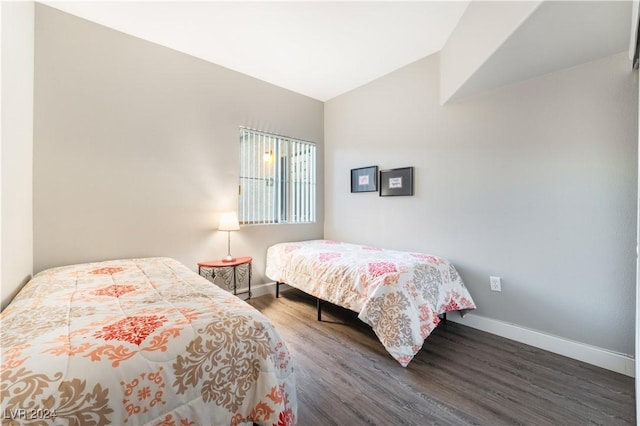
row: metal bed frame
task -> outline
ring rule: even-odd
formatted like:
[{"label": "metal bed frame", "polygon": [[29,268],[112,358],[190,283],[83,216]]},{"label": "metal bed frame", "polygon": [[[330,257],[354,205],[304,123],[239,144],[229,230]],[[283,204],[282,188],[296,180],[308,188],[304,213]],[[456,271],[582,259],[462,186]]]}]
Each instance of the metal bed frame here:
[{"label": "metal bed frame", "polygon": [[[323,303],[331,303],[316,297],[317,313],[317,321],[322,321],[321,317],[322,313],[321,308]],[[276,298],[279,298],[280,294],[280,290],[279,289],[281,284],[285,284],[285,283],[277,281],[276,282]],[[443,324],[444,323],[446,323],[447,317],[446,312],[442,314],[441,315]]]}]

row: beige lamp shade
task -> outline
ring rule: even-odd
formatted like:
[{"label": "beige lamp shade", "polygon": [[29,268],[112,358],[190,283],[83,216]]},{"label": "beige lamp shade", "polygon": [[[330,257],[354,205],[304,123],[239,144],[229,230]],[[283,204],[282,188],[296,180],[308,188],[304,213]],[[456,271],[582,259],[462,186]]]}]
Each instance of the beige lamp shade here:
[{"label": "beige lamp shade", "polygon": [[240,229],[238,220],[237,215],[234,210],[230,212],[223,213],[220,219],[218,230],[223,231],[227,231],[228,241],[228,252],[226,257],[221,260],[228,262],[232,262],[236,260],[230,253],[230,231],[236,231]]},{"label": "beige lamp shade", "polygon": [[220,220],[218,230],[225,231],[236,231],[240,229],[238,220],[236,212],[226,212],[222,214]]}]

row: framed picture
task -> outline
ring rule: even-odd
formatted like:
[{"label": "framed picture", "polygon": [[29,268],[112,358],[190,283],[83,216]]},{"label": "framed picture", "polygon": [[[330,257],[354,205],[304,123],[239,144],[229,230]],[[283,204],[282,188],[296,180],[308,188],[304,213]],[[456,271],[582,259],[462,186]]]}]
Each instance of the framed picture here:
[{"label": "framed picture", "polygon": [[378,178],[378,166],[371,166],[354,169],[351,170],[351,193],[360,192],[374,192],[378,190],[377,180]]},{"label": "framed picture", "polygon": [[404,168],[400,168],[384,170],[380,170],[380,189],[379,196],[413,196],[413,167],[406,167]]}]

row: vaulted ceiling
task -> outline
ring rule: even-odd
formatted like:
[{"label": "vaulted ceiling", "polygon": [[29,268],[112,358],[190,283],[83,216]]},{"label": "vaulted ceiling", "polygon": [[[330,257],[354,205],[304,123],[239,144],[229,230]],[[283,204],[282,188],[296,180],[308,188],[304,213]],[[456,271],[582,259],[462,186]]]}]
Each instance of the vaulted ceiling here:
[{"label": "vaulted ceiling", "polygon": [[[158,44],[166,46],[322,101],[330,99],[442,49],[456,29],[469,5],[469,1],[355,2],[329,1],[248,2],[236,1],[214,2],[78,2],[42,2],[60,10]],[[539,2],[521,25],[499,44],[463,84],[457,97],[544,73],[628,49],[630,35],[631,3],[606,1],[570,2]]]}]

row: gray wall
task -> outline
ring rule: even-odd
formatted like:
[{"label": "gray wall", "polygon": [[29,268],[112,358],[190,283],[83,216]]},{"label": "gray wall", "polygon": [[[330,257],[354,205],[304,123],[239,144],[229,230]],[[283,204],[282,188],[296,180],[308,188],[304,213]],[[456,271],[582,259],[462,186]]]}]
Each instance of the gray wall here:
[{"label": "gray wall", "polygon": [[1,173],[0,272],[1,308],[3,309],[31,276],[33,268],[32,169],[33,141],[33,124],[34,2],[0,2],[2,38],[2,95]]},{"label": "gray wall", "polygon": [[[35,114],[34,153],[34,272],[51,266],[96,260],[144,256],[171,256],[195,270],[197,261],[219,259],[226,255],[227,234],[215,230],[220,212],[237,209],[239,154],[238,127],[242,125],[317,142],[319,150],[319,181],[323,182],[323,103],[184,54],[123,34],[38,4],[36,10]],[[318,192],[319,217],[317,224],[244,227],[232,235],[232,254],[254,256],[254,284],[264,282],[264,259],[267,247],[274,242],[322,237],[323,228],[323,191],[321,186]]]},{"label": "gray wall", "polygon": [[[634,354],[634,297],[637,173],[637,82],[626,54],[621,54],[495,90],[480,96],[443,106],[439,104],[439,57],[435,54],[325,103],[325,154],[326,172],[325,237],[399,249],[423,251],[447,257],[456,265],[479,307],[476,314],[629,355]],[[415,166],[415,197],[380,197],[374,193],[350,194],[349,169],[371,165],[387,168]],[[489,275],[502,276],[502,293],[489,292]]]},{"label": "gray wall", "polygon": [[[69,263],[122,257],[164,255],[174,257],[195,269],[196,261],[222,257],[226,251],[226,234],[215,231],[217,213],[237,207],[238,125],[243,125],[319,142],[319,176],[319,224],[245,228],[232,235],[232,253],[255,256],[256,283],[262,281],[265,248],[273,242],[321,237],[323,220],[326,237],[401,249],[426,251],[448,257],[457,266],[479,305],[477,314],[627,354],[633,354],[634,280],[637,173],[637,84],[624,53],[441,107],[438,101],[438,55],[428,57],[324,104],[325,147],[323,143],[323,104],[226,69],[38,5],[36,9],[35,116],[33,179],[34,270]],[[376,164],[383,168],[415,166],[416,196],[383,199],[372,193],[350,194],[349,169]],[[503,276],[503,293],[490,293],[488,275]]]}]

